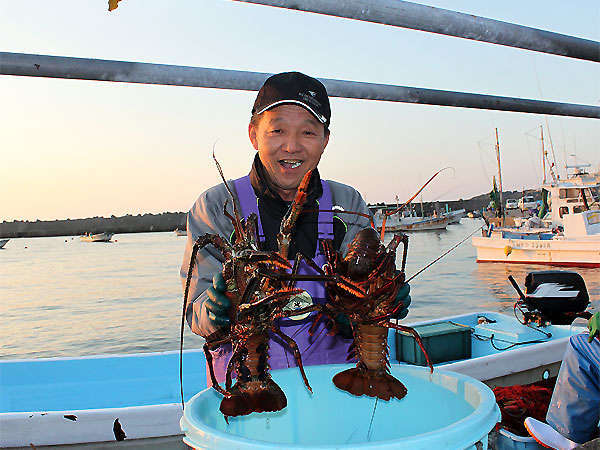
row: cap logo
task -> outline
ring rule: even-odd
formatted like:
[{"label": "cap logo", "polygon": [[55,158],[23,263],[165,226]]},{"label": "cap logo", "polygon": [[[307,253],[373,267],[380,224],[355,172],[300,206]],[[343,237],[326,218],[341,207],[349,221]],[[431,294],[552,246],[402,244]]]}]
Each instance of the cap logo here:
[{"label": "cap logo", "polygon": [[315,98],[316,97],[308,94],[317,94],[312,91],[307,91],[307,93],[299,93],[298,95],[302,101],[306,103],[314,108],[316,108],[320,110],[321,106],[321,103]]},{"label": "cap logo", "polygon": [[308,94],[312,96],[313,97],[317,96],[316,95],[316,92],[312,91],[308,91]]}]

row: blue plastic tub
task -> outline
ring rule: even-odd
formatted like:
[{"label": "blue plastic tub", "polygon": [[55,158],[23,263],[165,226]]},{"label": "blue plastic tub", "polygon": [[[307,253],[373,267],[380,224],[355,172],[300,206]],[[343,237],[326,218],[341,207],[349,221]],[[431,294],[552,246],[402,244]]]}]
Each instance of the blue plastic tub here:
[{"label": "blue plastic tub", "polygon": [[409,392],[403,400],[379,401],[369,397],[357,397],[336,388],[331,380],[335,374],[354,365],[322,365],[305,368],[314,393],[310,394],[304,385],[297,368],[272,371],[273,377],[286,394],[289,404],[284,410],[274,413],[254,413],[248,416],[230,417],[228,426],[219,410],[222,396],[211,388],[200,392],[187,403],[181,423],[185,443],[194,448],[245,449],[268,448],[305,448],[316,449],[345,448],[366,448],[389,449],[393,448],[428,449],[470,449],[480,442],[479,449],[487,449],[488,435],[501,417],[492,391],[482,383],[472,378],[456,373],[439,370],[430,375],[429,368],[392,365],[392,373],[405,384]]}]

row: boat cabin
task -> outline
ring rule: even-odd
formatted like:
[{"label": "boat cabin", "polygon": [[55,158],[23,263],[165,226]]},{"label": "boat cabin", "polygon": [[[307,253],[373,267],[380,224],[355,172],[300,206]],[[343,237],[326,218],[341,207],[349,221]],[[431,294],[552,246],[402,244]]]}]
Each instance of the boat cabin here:
[{"label": "boat cabin", "polygon": [[562,226],[566,215],[571,215],[589,210],[596,210],[600,209],[600,184],[581,184],[574,182],[560,182],[556,185],[547,185],[542,187],[549,192],[549,204],[551,209],[548,216],[546,217],[546,221],[551,222],[551,226]]}]

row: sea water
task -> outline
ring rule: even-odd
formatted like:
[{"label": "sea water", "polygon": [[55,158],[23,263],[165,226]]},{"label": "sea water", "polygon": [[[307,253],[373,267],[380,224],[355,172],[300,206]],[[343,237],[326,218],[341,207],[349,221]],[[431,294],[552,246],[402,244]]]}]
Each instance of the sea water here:
[{"label": "sea water", "polygon": [[[182,285],[178,274],[187,240],[171,232],[159,233],[117,234],[110,243],[81,242],[77,237],[63,237],[11,239],[0,252],[0,359],[148,352],[178,349],[182,304]],[[464,243],[410,282],[412,302],[406,323],[453,314],[484,310],[497,311],[512,314],[512,306],[517,296],[506,277],[512,274],[522,287],[528,271],[552,269],[543,265],[476,264],[475,251],[468,238]],[[410,233],[406,272],[409,277],[481,226],[482,220],[463,218],[460,224],[448,226],[447,230]],[[585,280],[595,311],[600,295],[600,269],[576,269]],[[190,333],[186,326],[185,348],[200,348],[204,340]],[[401,245],[398,251],[398,264],[401,256]]]}]

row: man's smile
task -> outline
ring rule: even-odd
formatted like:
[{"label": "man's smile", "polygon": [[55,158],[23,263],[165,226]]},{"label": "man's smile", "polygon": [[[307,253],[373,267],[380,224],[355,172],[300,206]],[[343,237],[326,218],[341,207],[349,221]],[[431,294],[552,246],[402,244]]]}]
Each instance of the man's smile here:
[{"label": "man's smile", "polygon": [[282,159],[284,160],[279,160],[279,164],[283,167],[287,169],[295,169],[301,166],[303,162],[303,160],[293,159]]}]

